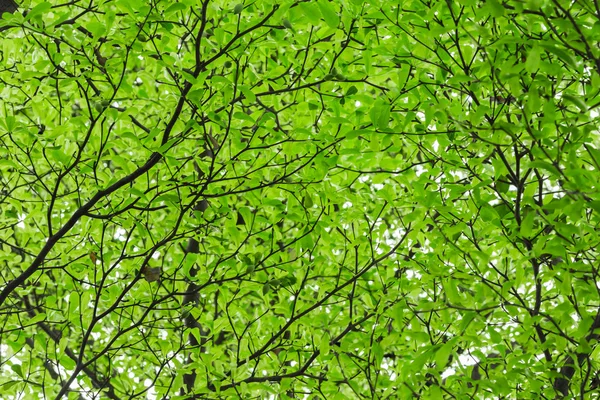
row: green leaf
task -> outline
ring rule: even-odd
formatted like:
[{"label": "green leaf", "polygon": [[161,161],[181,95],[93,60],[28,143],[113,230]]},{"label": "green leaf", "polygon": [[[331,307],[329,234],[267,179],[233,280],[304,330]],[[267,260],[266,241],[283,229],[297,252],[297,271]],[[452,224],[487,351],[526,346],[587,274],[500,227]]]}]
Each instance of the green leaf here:
[{"label": "green leaf", "polygon": [[439,348],[436,352],[434,360],[438,368],[442,368],[446,366],[449,358],[452,353],[453,349],[453,344],[450,342],[448,342],[439,347]]},{"label": "green leaf", "polygon": [[60,361],[61,366],[67,370],[74,370],[76,366],[76,362],[67,356],[65,355],[61,357],[59,361]]},{"label": "green leaf", "polygon": [[491,15],[496,18],[502,17],[504,14],[504,6],[497,0],[486,0],[486,4],[488,5],[490,12]]},{"label": "green leaf", "polygon": [[287,287],[292,286],[297,282],[297,278],[295,276],[291,275],[287,275],[280,279],[280,285],[283,287]]},{"label": "green leaf", "polygon": [[256,101],[256,97],[252,90],[246,86],[243,85],[239,87],[241,91],[244,95],[247,100],[251,103],[257,102]]},{"label": "green leaf", "polygon": [[375,344],[374,342],[372,349],[374,357],[374,364],[378,369],[381,365],[383,359],[384,353],[383,349],[380,343],[376,342]]},{"label": "green leaf", "polygon": [[585,148],[588,152],[592,158],[594,165],[596,168],[596,170],[600,171],[600,150],[597,149],[586,144],[585,143]]},{"label": "green leaf", "polygon": [[345,96],[351,96],[357,93],[358,93],[358,89],[353,85],[348,88],[345,94]]},{"label": "green leaf", "polygon": [[271,292],[272,288],[270,282],[265,282],[262,287],[262,292],[264,296],[270,292]]},{"label": "green leaf", "polygon": [[26,16],[26,20],[30,20],[39,16],[43,16],[45,14],[51,9],[52,5],[51,3],[47,2],[41,2],[36,5],[28,12]]},{"label": "green leaf", "polygon": [[170,5],[169,6],[165,11],[166,16],[167,15],[171,14],[188,9],[189,6],[184,3],[175,2]]},{"label": "green leaf", "polygon": [[319,0],[317,3],[322,16],[326,23],[332,28],[337,28],[340,22],[338,14],[335,10],[331,3],[326,0]]},{"label": "green leaf", "polygon": [[321,355],[326,356],[329,354],[330,350],[330,337],[328,333],[327,332],[321,336],[319,349],[321,354]]},{"label": "green leaf", "polygon": [[244,7],[244,5],[240,3],[239,3],[234,6],[233,11],[234,14],[239,14],[243,11]]},{"label": "green leaf", "polygon": [[533,211],[529,211],[525,216],[525,217],[521,223],[520,229],[520,233],[522,236],[527,238],[532,236],[533,232],[535,216],[535,212]]},{"label": "green leaf", "polygon": [[456,282],[452,280],[449,280],[447,284],[444,285],[446,296],[447,294],[448,301],[452,304],[461,304],[463,300],[462,296],[459,293],[457,287]]},{"label": "green leaf", "polygon": [[316,3],[309,2],[298,3],[298,7],[307,18],[312,25],[319,25],[321,18],[321,14],[320,7]]},{"label": "green leaf", "polygon": [[282,21],[283,26],[287,29],[293,30],[292,29],[294,28],[289,20],[284,18]]},{"label": "green leaf", "polygon": [[572,103],[573,104],[578,107],[581,112],[585,112],[589,111],[587,106],[581,97],[577,96],[575,96],[565,93],[563,93],[562,98],[567,101]]},{"label": "green leaf", "polygon": [[20,364],[13,364],[9,367],[22,378],[25,378],[23,374],[22,368]]},{"label": "green leaf", "polygon": [[527,71],[530,73],[533,73],[537,71],[539,67],[540,63],[540,49],[538,46],[534,46],[528,53],[525,66]]},{"label": "green leaf", "polygon": [[39,322],[45,321],[46,317],[46,313],[38,313],[27,322],[31,325],[34,325],[38,323]]},{"label": "green leaf", "polygon": [[390,108],[389,104],[379,99],[375,104],[370,110],[369,115],[374,126],[379,129],[384,129],[388,127],[390,115]]},{"label": "green leaf", "polygon": [[555,42],[540,42],[540,46],[542,46],[546,50],[555,55],[568,66],[575,68],[575,63],[573,59],[569,53],[563,49]]},{"label": "green leaf", "polygon": [[87,29],[92,33],[95,38],[102,37],[106,32],[106,25],[100,22],[91,22],[86,25]]}]

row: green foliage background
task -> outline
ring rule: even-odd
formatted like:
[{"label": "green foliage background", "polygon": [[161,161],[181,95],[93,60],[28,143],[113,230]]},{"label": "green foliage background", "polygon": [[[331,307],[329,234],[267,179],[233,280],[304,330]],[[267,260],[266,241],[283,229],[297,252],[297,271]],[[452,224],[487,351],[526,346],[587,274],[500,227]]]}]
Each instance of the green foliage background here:
[{"label": "green foliage background", "polygon": [[600,6],[594,1],[377,1],[347,0],[230,2],[98,0],[49,3],[27,0],[0,21],[0,211],[0,390],[6,398],[326,398],[589,398],[598,385],[600,307],[598,283],[600,48]]}]

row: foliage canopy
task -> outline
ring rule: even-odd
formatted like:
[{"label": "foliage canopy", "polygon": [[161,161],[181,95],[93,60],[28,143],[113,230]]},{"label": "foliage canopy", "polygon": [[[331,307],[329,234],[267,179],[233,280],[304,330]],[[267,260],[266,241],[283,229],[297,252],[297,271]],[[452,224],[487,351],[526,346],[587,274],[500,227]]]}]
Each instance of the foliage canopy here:
[{"label": "foliage canopy", "polygon": [[322,398],[545,398],[589,396],[598,385],[600,310],[598,255],[600,212],[600,117],[600,9],[596,0],[380,1],[347,0],[226,2],[204,0],[159,1],[101,0],[58,2],[27,1],[1,19],[0,124],[0,390],[6,398]]}]

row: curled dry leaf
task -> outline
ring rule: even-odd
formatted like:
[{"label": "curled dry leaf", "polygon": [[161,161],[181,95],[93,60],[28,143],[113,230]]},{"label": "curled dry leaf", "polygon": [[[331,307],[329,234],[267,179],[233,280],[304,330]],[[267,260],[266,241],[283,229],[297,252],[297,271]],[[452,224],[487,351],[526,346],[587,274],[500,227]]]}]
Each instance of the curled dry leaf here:
[{"label": "curled dry leaf", "polygon": [[144,277],[147,282],[152,282],[157,281],[160,279],[160,275],[161,271],[159,267],[143,267],[142,269],[142,273]]},{"label": "curled dry leaf", "polygon": [[94,50],[94,53],[99,64],[103,67],[105,66],[107,59],[106,57],[102,56],[98,47],[97,46]]},{"label": "curled dry leaf", "polygon": [[220,145],[218,141],[211,133],[207,133],[207,135],[211,143],[212,147],[214,150],[218,150],[220,147]]}]

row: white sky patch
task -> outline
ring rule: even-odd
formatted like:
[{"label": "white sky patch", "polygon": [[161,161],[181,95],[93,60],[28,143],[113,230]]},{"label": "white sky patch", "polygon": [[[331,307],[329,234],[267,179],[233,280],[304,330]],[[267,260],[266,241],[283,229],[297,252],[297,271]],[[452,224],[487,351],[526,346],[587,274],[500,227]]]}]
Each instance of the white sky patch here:
[{"label": "white sky patch", "polygon": [[[458,361],[460,365],[465,366],[471,366],[476,364],[480,361],[477,358],[471,355],[467,354],[462,354],[458,356]],[[456,373],[456,369],[454,367],[450,367],[443,371],[440,378],[444,379],[455,374]]]},{"label": "white sky patch", "polygon": [[401,228],[399,228],[391,232],[390,236],[395,239],[398,240],[402,238],[405,234],[406,233],[405,229]]},{"label": "white sky patch", "polygon": [[405,275],[408,279],[412,279],[415,278],[420,279],[422,276],[419,272],[411,269],[406,269],[405,271]]},{"label": "white sky patch", "polygon": [[156,399],[157,392],[156,391],[154,388],[154,385],[152,380],[150,379],[145,379],[144,382],[144,386],[147,388],[149,388],[147,392],[147,398],[150,399]]},{"label": "white sky patch", "polygon": [[421,165],[417,165],[416,167],[415,165],[415,173],[417,177],[428,171]]},{"label": "white sky patch", "polygon": [[456,372],[457,371],[453,368],[449,368],[442,372],[441,377],[442,379],[446,379],[446,378],[455,374]]},{"label": "white sky patch", "polygon": [[[0,352],[3,356],[3,359],[5,362],[8,357],[7,355],[9,354],[9,347],[6,345],[2,344],[1,346],[0,344]],[[14,357],[10,360],[12,364],[21,365],[22,363],[21,359],[17,358],[18,357]]]},{"label": "white sky patch", "polygon": [[125,229],[118,227],[120,228],[117,228],[113,237],[115,240],[122,241],[122,242],[126,241],[126,236],[127,232]]},{"label": "white sky patch", "polygon": [[24,222],[26,218],[26,214],[19,214],[18,219],[17,227],[21,228],[25,228],[25,224]]},{"label": "white sky patch", "polygon": [[544,282],[543,285],[546,290],[550,290],[554,288],[555,286],[554,282],[552,281],[546,281],[548,282]]}]

